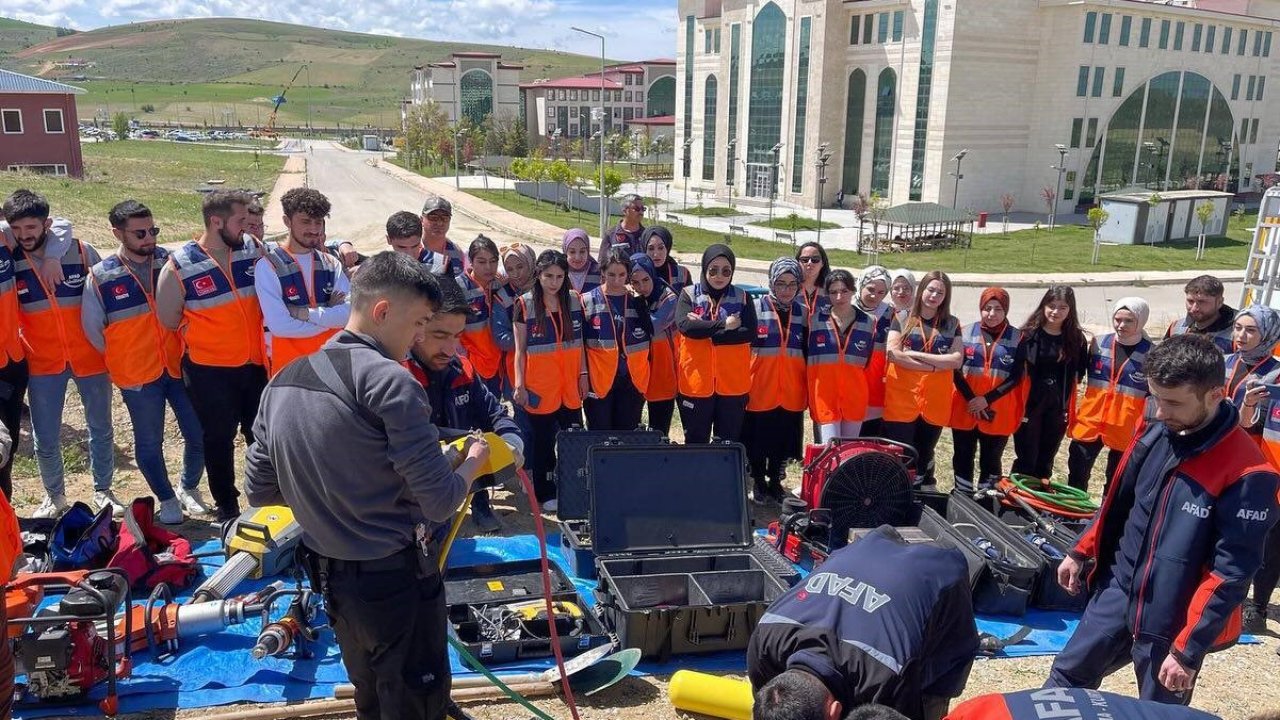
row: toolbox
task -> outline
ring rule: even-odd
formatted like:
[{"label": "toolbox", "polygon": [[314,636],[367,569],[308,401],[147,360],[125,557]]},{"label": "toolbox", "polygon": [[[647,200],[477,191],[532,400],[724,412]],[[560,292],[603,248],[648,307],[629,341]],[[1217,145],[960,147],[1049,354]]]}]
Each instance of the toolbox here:
[{"label": "toolbox", "polygon": [[[553,656],[543,594],[543,584],[540,560],[522,560],[461,567],[449,567],[444,580],[451,633],[477,658],[486,665],[506,663],[517,660]],[[612,642],[612,638],[563,570],[551,562],[552,600],[556,610],[554,615],[562,654],[567,657]]]},{"label": "toolbox", "polygon": [[1069,594],[1057,582],[1057,570],[1062,561],[1077,542],[1083,525],[1080,521],[1050,521],[1050,531],[1039,525],[1023,511],[1005,506],[997,506],[990,509],[999,517],[1000,521],[1009,527],[1037,552],[1042,555],[1045,567],[1032,593],[1031,604],[1036,607],[1051,610],[1083,611],[1088,599],[1088,593],[1082,592],[1074,596]]},{"label": "toolbox", "polygon": [[747,510],[745,448],[736,442],[664,447],[661,454],[642,447],[597,446],[590,449],[591,517],[596,555],[598,610],[623,647],[640,649],[644,657],[664,659],[671,655],[745,649],[753,629],[769,604],[785,593],[786,585],[751,552],[756,545]]},{"label": "toolbox", "polygon": [[561,526],[560,544],[572,574],[578,578],[595,579],[594,553],[592,549],[589,518],[590,504],[590,490],[588,461],[590,448],[599,444],[652,446],[666,443],[666,437],[656,430],[641,428],[629,431],[593,431],[575,427],[558,432],[556,440],[556,476],[558,503],[557,515]]}]

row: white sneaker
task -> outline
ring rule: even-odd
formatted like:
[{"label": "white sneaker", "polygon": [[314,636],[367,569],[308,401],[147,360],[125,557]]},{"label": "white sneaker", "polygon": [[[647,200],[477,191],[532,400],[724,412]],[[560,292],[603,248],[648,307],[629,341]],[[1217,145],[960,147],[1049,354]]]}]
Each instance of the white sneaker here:
[{"label": "white sneaker", "polygon": [[118,518],[123,516],[125,509],[124,505],[114,494],[110,489],[105,491],[95,491],[93,497],[93,503],[96,510],[100,511],[109,504],[112,508],[112,516]]},{"label": "white sneaker", "polygon": [[57,518],[69,506],[64,495],[57,496],[47,496],[44,500],[31,515],[32,518]]},{"label": "white sneaker", "polygon": [[556,513],[558,510],[558,500],[553,498],[542,503],[542,510],[546,513]]},{"label": "white sneaker", "polygon": [[160,523],[168,525],[179,525],[184,522],[184,518],[182,506],[177,497],[167,500],[161,501],[157,518]]},{"label": "white sneaker", "polygon": [[197,515],[208,514],[213,511],[204,501],[199,487],[188,490],[180,486],[175,491],[176,500],[178,500],[183,510],[190,515]]}]

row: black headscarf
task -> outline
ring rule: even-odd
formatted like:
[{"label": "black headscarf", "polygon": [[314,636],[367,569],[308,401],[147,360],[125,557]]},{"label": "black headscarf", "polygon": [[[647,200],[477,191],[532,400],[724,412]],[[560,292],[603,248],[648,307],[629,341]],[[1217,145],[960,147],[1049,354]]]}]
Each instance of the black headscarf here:
[{"label": "black headscarf", "polygon": [[731,269],[736,270],[736,258],[732,250],[724,244],[712,244],[703,252],[700,273],[700,282],[704,291],[714,300],[718,300],[730,286],[726,285],[724,289],[717,290],[708,283],[706,272],[710,263],[717,258],[724,257],[729,262]]}]

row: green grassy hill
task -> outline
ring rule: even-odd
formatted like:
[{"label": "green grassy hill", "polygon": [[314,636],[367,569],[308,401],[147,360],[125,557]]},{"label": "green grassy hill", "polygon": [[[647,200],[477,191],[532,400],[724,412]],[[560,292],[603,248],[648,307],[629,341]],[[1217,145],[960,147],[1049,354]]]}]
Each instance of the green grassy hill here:
[{"label": "green grassy hill", "polygon": [[[288,95],[288,103],[280,109],[280,123],[304,123],[309,113],[315,124],[385,125],[398,122],[399,101],[408,91],[413,66],[445,59],[452,52],[477,51],[501,53],[504,61],[523,64],[522,80],[582,73],[598,66],[598,59],[554,51],[398,38],[328,30],[256,20],[228,19],[194,19],[127,24],[58,37],[54,29],[6,20],[0,23],[0,43],[11,33],[45,34],[32,43],[17,41],[7,54],[0,54],[0,67],[73,83],[90,91],[79,99],[82,117],[123,110],[144,119],[220,124],[229,119],[251,126],[265,120],[273,98],[303,64],[308,66]],[[52,64],[72,57],[93,62],[91,67],[71,71]],[[142,105],[155,105],[154,113],[141,113]]]},{"label": "green grassy hill", "polygon": [[62,34],[71,34],[72,31],[34,24],[14,19],[0,17],[0,58],[31,46],[51,40]]}]

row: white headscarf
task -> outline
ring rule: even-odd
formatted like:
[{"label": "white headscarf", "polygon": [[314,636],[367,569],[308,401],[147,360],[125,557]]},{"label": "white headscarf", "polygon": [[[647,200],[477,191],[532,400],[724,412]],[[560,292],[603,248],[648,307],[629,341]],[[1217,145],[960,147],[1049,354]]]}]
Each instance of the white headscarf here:
[{"label": "white headscarf", "polygon": [[1150,308],[1148,302],[1139,297],[1133,296],[1128,297],[1123,297],[1115,301],[1112,310],[1112,317],[1120,310],[1127,310],[1131,312],[1136,316],[1139,327],[1146,338],[1146,333],[1145,328],[1150,316]]}]

